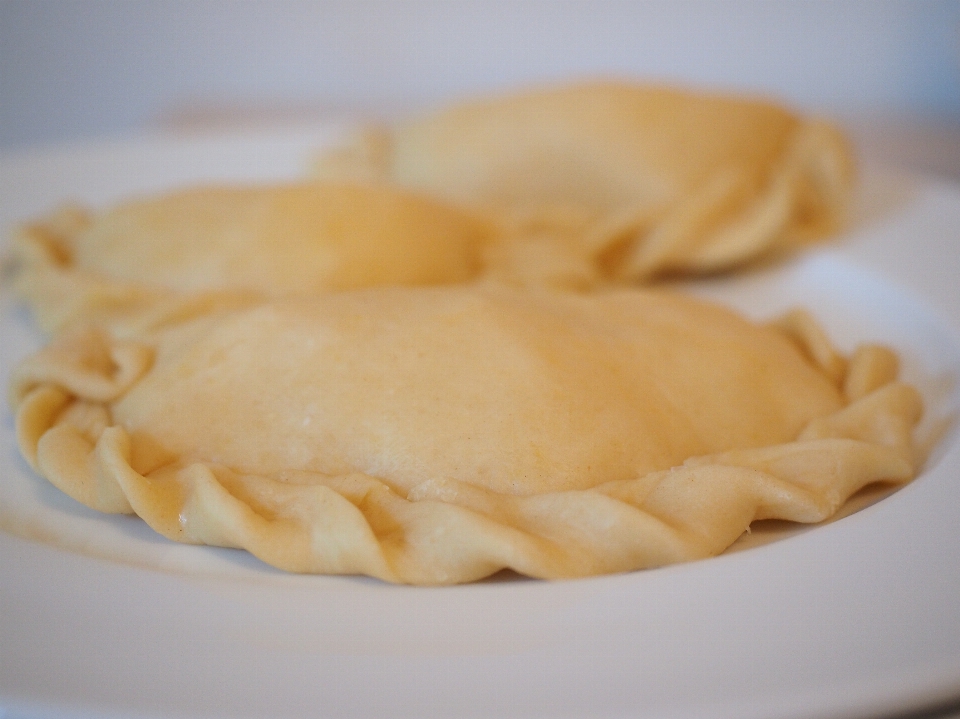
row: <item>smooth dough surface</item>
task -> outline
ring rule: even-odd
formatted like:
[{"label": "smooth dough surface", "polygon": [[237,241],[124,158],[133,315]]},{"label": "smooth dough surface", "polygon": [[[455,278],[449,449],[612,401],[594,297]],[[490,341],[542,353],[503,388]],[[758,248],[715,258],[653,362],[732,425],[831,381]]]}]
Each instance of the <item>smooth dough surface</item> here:
[{"label": "smooth dough surface", "polygon": [[161,352],[154,367],[113,409],[113,417],[131,432],[143,432],[178,454],[219,462],[247,472],[272,473],[292,468],[334,474],[361,472],[383,478],[406,491],[429,478],[448,477],[500,492],[525,495],[556,490],[581,489],[677,465],[688,457],[735,447],[763,446],[791,439],[812,419],[840,408],[839,392],[779,333],[749,324],[723,310],[675,295],[645,294],[598,298],[553,295],[535,296],[493,290],[338,294],[320,302],[271,304],[197,326],[171,356]]},{"label": "smooth dough surface", "polygon": [[364,573],[391,581],[431,584],[474,580],[506,567],[536,577],[577,576],[641,568],[718,554],[756,518],[822,521],[865,483],[908,480],[913,473],[912,430],[921,410],[916,391],[895,381],[896,361],[889,351],[868,348],[847,361],[824,346],[814,324],[796,317],[778,327],[756,326],[723,309],[680,295],[652,292],[611,293],[588,297],[476,287],[364,290],[311,299],[285,300],[183,319],[136,339],[117,339],[95,328],[65,335],[17,368],[12,385],[21,451],[38,471],[77,500],[103,511],[135,512],[170,539],[245,548],[270,563],[295,572]]},{"label": "smooth dough surface", "polygon": [[[492,269],[532,281],[575,278],[574,258],[579,258],[582,280],[594,272],[610,278],[636,280],[671,271],[701,272],[729,268],[778,247],[835,229],[842,216],[853,178],[849,148],[839,131],[826,123],[802,118],[776,104],[753,99],[610,81],[574,84],[459,103],[395,127],[361,133],[353,144],[326,152],[317,165],[321,176],[379,179],[469,206],[490,209],[513,226],[514,241],[492,255]],[[533,247],[515,248],[522,239],[537,241]]]},{"label": "smooth dough surface", "polygon": [[19,286],[49,327],[132,311],[177,294],[226,291],[271,297],[309,294],[378,285],[410,285],[460,282],[472,278],[479,270],[482,247],[489,240],[490,226],[484,220],[440,202],[390,188],[316,182],[290,185],[194,187],[155,197],[130,200],[96,215],[75,209],[23,228],[16,243],[22,266]]}]

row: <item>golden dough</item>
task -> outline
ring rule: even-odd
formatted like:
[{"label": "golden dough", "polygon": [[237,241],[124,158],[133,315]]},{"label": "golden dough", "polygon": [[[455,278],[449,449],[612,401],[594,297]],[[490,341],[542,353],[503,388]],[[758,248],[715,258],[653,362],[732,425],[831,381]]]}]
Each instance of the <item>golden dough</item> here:
[{"label": "golden dough", "polygon": [[21,265],[18,287],[35,308],[42,324],[52,330],[77,321],[118,321],[185,294],[222,291],[262,296],[299,295],[377,285],[446,283],[468,280],[478,272],[482,246],[489,240],[490,226],[481,219],[437,201],[390,189],[325,183],[239,187],[197,187],[154,198],[132,200],[93,217],[81,210],[66,210],[53,217],[20,230],[15,246]]},{"label": "golden dough", "polygon": [[[804,340],[821,334],[796,316],[782,328],[752,325],[727,310],[678,294],[634,291],[587,296],[475,286],[426,288],[379,288],[263,303],[212,313],[202,307],[135,339],[118,339],[96,328],[66,334],[16,368],[12,385],[20,450],[36,470],[75,499],[106,512],[136,512],[162,535],[180,541],[245,548],[268,563],[296,572],[368,574],[395,583],[442,584],[476,580],[506,567],[534,577],[558,578],[631,570],[718,554],[758,518],[823,521],[860,487],[875,481],[905,481],[913,475],[912,431],[921,411],[917,392],[895,381],[896,363],[883,348],[863,348],[849,362]],[[823,357],[840,359],[832,369],[817,363]]]},{"label": "golden dough", "polygon": [[524,283],[591,284],[599,279],[642,280],[666,272],[707,272],[729,268],[780,247],[836,229],[851,190],[853,171],[849,148],[839,131],[825,123],[800,117],[773,103],[664,87],[593,81],[462,103],[390,129],[370,128],[349,145],[326,152],[317,163],[320,176],[385,181],[493,213],[506,223],[513,239],[489,254],[490,270]]}]

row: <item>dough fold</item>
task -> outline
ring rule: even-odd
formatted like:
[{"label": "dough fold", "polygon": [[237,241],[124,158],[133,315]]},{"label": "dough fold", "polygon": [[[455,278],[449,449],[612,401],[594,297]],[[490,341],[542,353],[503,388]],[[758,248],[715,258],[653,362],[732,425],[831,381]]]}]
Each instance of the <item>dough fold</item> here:
[{"label": "dough fold", "polygon": [[[474,581],[506,567],[531,577],[562,578],[628,571],[720,554],[756,519],[827,520],[853,493],[872,482],[907,482],[917,469],[911,435],[923,409],[916,390],[897,381],[886,349],[874,347],[853,353],[838,377],[818,366],[803,336],[746,321],[725,310],[684,296],[658,292],[609,293],[590,297],[478,287],[350,291],[315,299],[278,301],[162,323],[137,338],[120,339],[91,328],[66,334],[16,368],[12,388],[20,449],[36,470],[76,500],[103,512],[136,513],[170,540],[243,548],[270,564],[294,572],[370,575],[390,582],[441,584]],[[844,394],[855,376],[855,397]]]},{"label": "dough fold", "polygon": [[245,300],[283,296],[301,296],[370,286],[444,284],[470,280],[480,272],[483,247],[491,241],[492,224],[476,215],[400,189],[340,183],[311,182],[268,186],[200,186],[150,198],[132,199],[100,213],[69,206],[39,221],[22,226],[14,237],[14,254],[18,268],[16,287],[32,306],[41,325],[50,332],[90,321],[128,329],[159,314],[175,313],[179,304],[205,302],[212,310]]},{"label": "dough fold", "polygon": [[644,281],[664,274],[717,272],[834,231],[843,221],[854,178],[850,147],[840,131],[826,122],[799,116],[770,102],[656,86],[599,80],[459,103],[392,127],[366,127],[344,145],[324,152],[317,162],[317,175],[406,187],[491,214],[503,224],[502,241],[489,248],[487,270],[519,284],[581,286],[605,282]]}]

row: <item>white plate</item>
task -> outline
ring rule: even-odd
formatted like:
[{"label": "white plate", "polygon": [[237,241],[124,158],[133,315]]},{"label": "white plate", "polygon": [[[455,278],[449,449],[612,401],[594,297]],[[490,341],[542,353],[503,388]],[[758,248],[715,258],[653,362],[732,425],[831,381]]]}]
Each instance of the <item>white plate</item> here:
[{"label": "white plate", "polygon": [[[904,353],[908,378],[918,384],[929,405],[922,436],[940,437],[922,475],[905,489],[853,515],[774,543],[687,565],[587,580],[551,583],[508,577],[469,586],[437,589],[397,587],[362,578],[285,576],[236,551],[171,544],[133,518],[102,516],[83,508],[34,476],[16,453],[9,409],[2,410],[0,457],[0,715],[236,717],[529,717],[878,717],[960,699],[960,449],[949,423],[957,408],[960,367],[960,189],[940,183],[873,174],[868,176],[856,225],[838,241],[767,269],[692,287],[760,318],[799,302],[814,310],[843,348],[865,339],[888,341]],[[283,136],[138,141],[10,156],[0,160],[0,221],[6,227],[70,199],[95,204],[196,180],[274,179],[301,175],[322,134]],[[0,299],[0,368],[4,385],[12,363],[42,341],[5,286]],[[781,536],[782,526],[764,526],[753,533]]]}]

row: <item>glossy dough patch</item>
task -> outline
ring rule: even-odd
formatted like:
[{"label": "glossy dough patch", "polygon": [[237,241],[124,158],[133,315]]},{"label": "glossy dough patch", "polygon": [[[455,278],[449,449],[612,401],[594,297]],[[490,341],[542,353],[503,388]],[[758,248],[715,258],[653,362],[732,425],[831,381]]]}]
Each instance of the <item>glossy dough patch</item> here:
[{"label": "glossy dough patch", "polygon": [[21,229],[14,242],[20,266],[18,285],[47,329],[58,329],[77,321],[128,322],[190,294],[208,293],[213,304],[226,300],[216,293],[251,296],[311,295],[319,292],[383,285],[413,285],[458,282],[470,279],[479,271],[482,248],[489,241],[490,225],[477,217],[439,202],[394,189],[325,183],[250,187],[198,187],[157,197],[129,201],[97,215],[71,208]]},{"label": "glossy dough patch", "polygon": [[718,554],[758,518],[822,521],[866,483],[906,481],[915,473],[911,434],[922,408],[916,391],[896,381],[896,357],[880,347],[864,347],[849,361],[824,346],[813,322],[796,315],[779,327],[756,326],[723,309],[680,295],[651,292],[612,293],[589,297],[486,287],[363,290],[184,317],[136,339],[121,340],[95,328],[66,334],[18,367],[12,384],[20,449],[36,470],[78,501],[106,512],[136,512],[166,538],[246,549],[272,565],[298,572],[369,574],[394,583],[443,584],[476,580],[506,567],[534,577],[559,578],[632,570]]},{"label": "glossy dough patch", "polygon": [[392,128],[371,128],[357,136],[352,144],[326,152],[317,163],[320,176],[385,181],[491,212],[508,226],[508,242],[496,246],[488,257],[491,271],[524,284],[590,284],[605,280],[640,280],[668,272],[707,272],[729,268],[773,250],[835,230],[843,215],[854,178],[850,150],[839,130],[823,122],[801,118],[779,106],[756,100],[609,81],[566,86],[463,103]]}]

